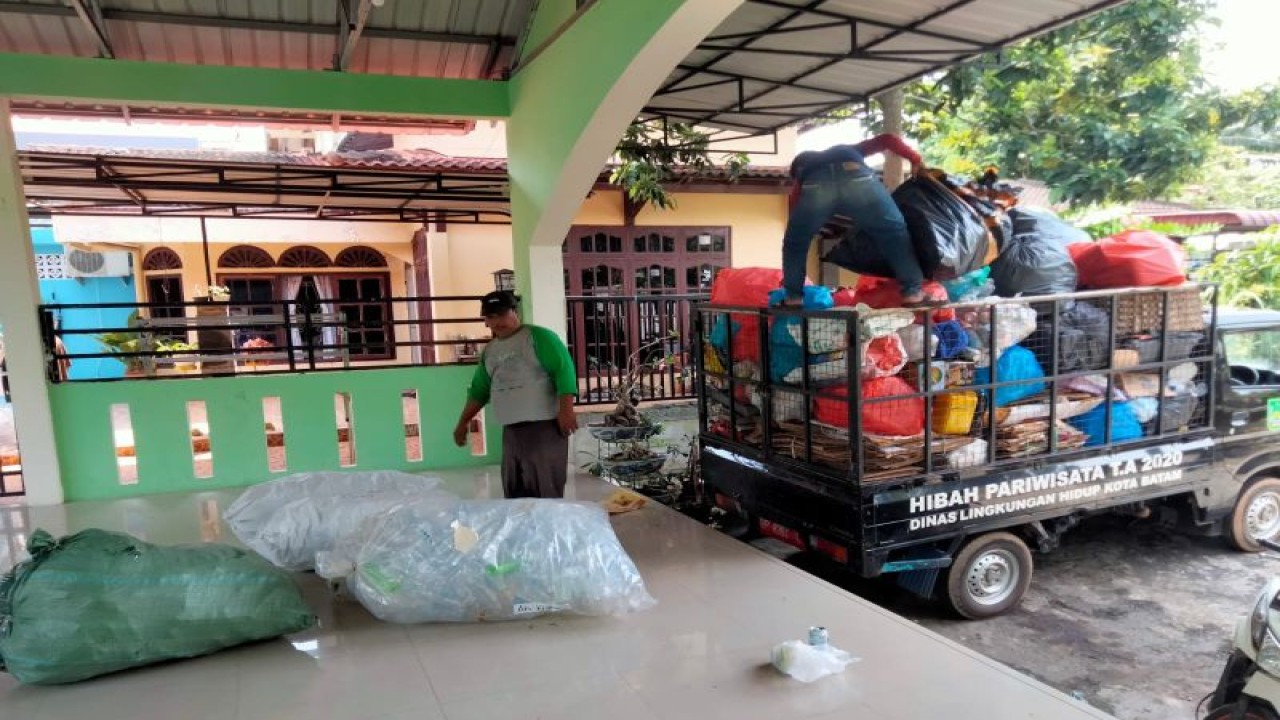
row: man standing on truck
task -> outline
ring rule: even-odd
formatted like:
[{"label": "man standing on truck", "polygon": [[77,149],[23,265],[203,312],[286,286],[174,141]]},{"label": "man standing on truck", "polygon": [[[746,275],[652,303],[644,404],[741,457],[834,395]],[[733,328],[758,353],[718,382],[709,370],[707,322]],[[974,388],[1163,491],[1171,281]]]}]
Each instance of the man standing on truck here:
[{"label": "man standing on truck", "polygon": [[813,238],[834,215],[848,216],[860,230],[872,237],[900,283],[904,304],[910,306],[923,303],[923,275],[904,219],[888,190],[865,163],[865,157],[889,150],[910,162],[914,174],[923,173],[926,168],[919,154],[894,134],[882,134],[860,143],[835,145],[825,151],[800,153],[789,168],[793,186],[789,198],[790,210],[783,242],[783,269],[787,305],[798,305],[802,303],[806,261]]},{"label": "man standing on truck", "polygon": [[491,403],[497,422],[503,426],[503,455],[501,473],[505,497],[562,498],[567,480],[568,438],[578,427],[573,402],[577,389],[576,371],[566,346],[554,332],[542,327],[523,324],[517,314],[515,297],[510,292],[498,291],[486,295],[481,302],[481,315],[494,337],[482,353],[468,392],[468,398],[454,431],[454,442],[460,447],[465,445],[469,424],[482,408]]}]

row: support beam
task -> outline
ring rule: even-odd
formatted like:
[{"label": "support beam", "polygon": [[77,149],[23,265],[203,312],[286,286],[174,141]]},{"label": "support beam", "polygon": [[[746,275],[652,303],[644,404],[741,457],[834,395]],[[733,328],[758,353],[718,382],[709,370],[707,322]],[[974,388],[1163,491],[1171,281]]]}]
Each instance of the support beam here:
[{"label": "support beam", "polygon": [[340,22],[339,47],[336,56],[334,69],[340,72],[344,72],[348,69],[355,47],[364,31],[367,20],[372,7],[372,0],[356,0],[356,9],[352,11],[350,0],[340,0],[339,5]]},{"label": "support beam", "polygon": [[112,60],[115,56],[98,0],[69,0],[70,5],[98,46],[100,56]]},{"label": "support beam", "polygon": [[0,197],[0,329],[4,336],[6,366],[11,388],[15,424],[28,503],[39,505],[58,504],[64,500],[52,416],[42,338],[38,313],[39,294],[34,255],[8,104],[0,99]]},{"label": "support beam", "polygon": [[510,115],[506,83],[498,81],[448,79],[238,67],[89,59],[45,55],[0,53],[0,96],[25,99],[48,98],[90,100],[138,105],[224,107],[340,113],[346,116],[376,114],[469,118],[502,118]]},{"label": "support beam", "polygon": [[[109,21],[237,30],[251,30],[333,36],[333,25],[192,14],[125,10],[107,8],[101,11],[101,16]],[[420,31],[383,27],[366,27],[363,34],[368,37],[426,42],[483,45],[496,42],[505,47],[513,46],[517,38],[505,36],[490,36],[460,33]],[[39,5],[26,2],[0,1],[0,14],[10,14],[70,17],[76,14],[72,8],[59,5]]]},{"label": "support beam", "polygon": [[516,277],[528,320],[565,334],[563,271],[560,248],[573,218],[627,126],[681,60],[744,0],[597,0],[573,16],[571,24],[561,25],[539,52],[526,54],[510,82],[512,115],[507,127]]}]

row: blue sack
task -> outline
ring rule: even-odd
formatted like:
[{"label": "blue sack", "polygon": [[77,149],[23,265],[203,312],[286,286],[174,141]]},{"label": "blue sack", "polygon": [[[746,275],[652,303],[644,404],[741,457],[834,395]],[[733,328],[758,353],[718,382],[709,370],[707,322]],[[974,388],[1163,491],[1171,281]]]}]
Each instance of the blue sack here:
[{"label": "blue sack", "polygon": [[990,266],[980,268],[955,279],[940,281],[945,289],[951,302],[957,302],[969,294],[983,287],[992,273]]},{"label": "blue sack", "polygon": [[958,321],[952,320],[934,324],[933,329],[937,345],[937,357],[944,359],[952,359],[956,357],[969,347],[969,336],[964,327]]},{"label": "blue sack", "polygon": [[712,330],[710,334],[709,339],[713,346],[723,354],[727,354],[731,337],[730,326],[732,326],[732,333],[736,334],[740,328],[740,323],[735,322],[730,323],[728,314],[719,314],[714,321]]},{"label": "blue sack", "polygon": [[[789,330],[800,326],[802,319],[798,316],[775,316],[770,332],[770,376],[773,382],[782,383],[787,375],[803,365],[804,360],[804,352]],[[834,300],[830,288],[816,285],[806,285],[804,289],[803,310],[826,310],[834,307]],[[778,307],[785,298],[785,289],[779,288],[769,292],[769,307]]]},{"label": "blue sack", "polygon": [[[1019,345],[1013,345],[1002,354],[996,364],[997,382],[1026,381],[1039,380],[1039,382],[1031,382],[997,388],[995,394],[995,406],[1000,407],[1040,393],[1046,389],[1046,385],[1043,381],[1044,371],[1032,351]],[[981,385],[992,382],[990,367],[979,367],[975,373],[975,384]]]},{"label": "blue sack", "polygon": [[[1128,403],[1113,403],[1111,412],[1112,442],[1120,442],[1137,439],[1143,437],[1143,430],[1133,410]],[[1068,422],[1087,435],[1085,447],[1101,445],[1106,442],[1106,404],[1103,403],[1083,414],[1069,419]]]},{"label": "blue sack", "polygon": [[775,319],[774,323],[770,330],[770,346],[769,350],[770,376],[774,383],[782,383],[787,375],[801,366],[804,361],[804,354],[801,347],[788,330],[793,327],[799,328],[802,319],[798,317],[780,317]]},{"label": "blue sack", "polygon": [[[803,297],[802,306],[804,310],[822,310],[831,309],[834,305],[834,298],[830,288],[818,285],[806,285],[803,290]],[[777,288],[769,293],[768,300],[769,307],[779,307],[786,296],[784,288]]]}]

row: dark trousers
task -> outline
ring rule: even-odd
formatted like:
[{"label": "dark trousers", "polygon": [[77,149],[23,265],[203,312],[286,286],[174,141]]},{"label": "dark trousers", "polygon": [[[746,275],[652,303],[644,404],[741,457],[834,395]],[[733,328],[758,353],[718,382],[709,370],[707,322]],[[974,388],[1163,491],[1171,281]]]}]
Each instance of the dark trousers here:
[{"label": "dark trousers", "polygon": [[567,480],[568,438],[561,433],[556,420],[548,420],[511,424],[503,427],[503,455],[501,473],[505,498],[533,497],[538,498],[562,498]]},{"label": "dark trousers", "polygon": [[857,228],[871,236],[900,283],[902,295],[913,295],[921,291],[924,279],[905,220],[886,187],[869,169],[857,162],[812,169],[802,178],[800,196],[790,211],[783,241],[784,287],[789,298],[802,298],[807,258],[812,239],[835,214],[849,217]]}]

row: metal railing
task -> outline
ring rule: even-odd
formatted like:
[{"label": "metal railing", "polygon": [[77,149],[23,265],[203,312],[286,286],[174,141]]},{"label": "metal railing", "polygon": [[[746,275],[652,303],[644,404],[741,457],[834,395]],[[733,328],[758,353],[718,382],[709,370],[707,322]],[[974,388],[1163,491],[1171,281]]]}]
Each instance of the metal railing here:
[{"label": "metal railing", "polygon": [[[474,363],[490,337],[481,319],[472,315],[479,296],[436,296],[359,300],[284,301],[51,304],[41,305],[46,358],[51,382],[93,381],[120,377],[121,368],[95,373],[75,370],[81,361],[120,362],[126,377],[154,379]],[[566,298],[568,344],[579,375],[578,405],[613,403],[630,361],[642,365],[637,391],[642,401],[695,398],[692,350],[692,306],[707,299],[705,294],[604,297],[578,296]]]},{"label": "metal railing", "polygon": [[[121,371],[84,374],[75,370],[77,361],[116,360],[124,365],[126,377],[162,378],[291,372],[473,363],[489,337],[481,318],[471,315],[478,306],[479,296],[434,296],[354,300],[284,301],[49,304],[40,306],[49,379],[54,382],[111,379]],[[114,315],[115,320],[102,320],[103,315]]]},{"label": "metal railing", "polygon": [[573,296],[566,298],[568,344],[580,377],[578,403],[584,405],[614,402],[629,367],[638,367],[640,379],[638,390],[640,400],[690,399],[696,396],[696,385],[693,378],[692,333],[693,306],[708,299],[705,293],[631,296]]}]

